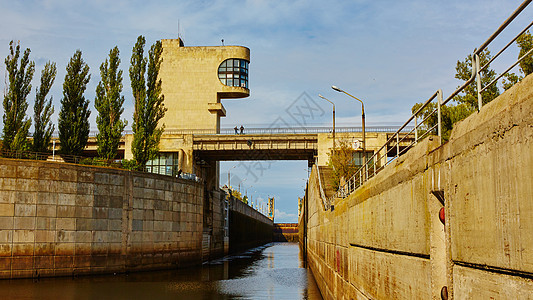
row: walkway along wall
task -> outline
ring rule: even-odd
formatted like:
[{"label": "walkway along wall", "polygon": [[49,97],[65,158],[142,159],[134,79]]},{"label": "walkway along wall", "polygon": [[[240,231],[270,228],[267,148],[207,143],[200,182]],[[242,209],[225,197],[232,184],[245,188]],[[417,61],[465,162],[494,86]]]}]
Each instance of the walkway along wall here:
[{"label": "walkway along wall", "polygon": [[[307,247],[309,264],[325,299],[441,299],[441,293],[447,293],[450,299],[529,299],[533,292],[533,76],[529,76],[499,97],[465,120],[456,125],[449,141],[441,146],[436,137],[426,139],[386,168],[345,199],[336,199],[333,211],[325,211],[319,191],[316,166],[310,176],[303,213],[299,225],[307,223],[307,232],[301,233],[308,238],[300,242]],[[439,221],[439,211],[445,205],[445,226]]]},{"label": "walkway along wall", "polygon": [[233,197],[230,199],[229,224],[229,252],[233,253],[258,246],[265,244],[272,241],[273,231],[273,221],[241,201]]},{"label": "walkway along wall", "polygon": [[[200,263],[211,256],[224,254],[224,221],[221,217],[222,196],[219,192],[205,192],[203,184],[172,177],[107,168],[82,166],[62,163],[0,159],[0,278],[14,278],[119,272],[178,267]],[[202,244],[207,233],[210,243]]]}]

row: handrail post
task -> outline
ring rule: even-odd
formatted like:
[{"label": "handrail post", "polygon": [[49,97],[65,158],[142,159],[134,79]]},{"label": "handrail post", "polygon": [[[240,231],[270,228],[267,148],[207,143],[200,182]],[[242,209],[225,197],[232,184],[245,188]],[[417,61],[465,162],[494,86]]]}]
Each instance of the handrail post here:
[{"label": "handrail post", "polygon": [[437,132],[439,137],[442,141],[442,132],[441,113],[441,107],[443,99],[443,94],[441,89],[439,89],[438,92],[438,104],[437,102],[438,110],[438,129],[437,127],[438,132]]},{"label": "handrail post", "polygon": [[[366,162],[364,166],[365,178],[365,183],[368,179],[368,162]],[[365,154],[365,162],[366,160],[366,152]]]},{"label": "handrail post", "polygon": [[417,144],[418,138],[418,125],[417,118],[416,114],[414,119],[415,121],[415,144]]},{"label": "handrail post", "polygon": [[397,146],[396,144],[397,152],[396,157],[399,157],[399,153],[400,155],[399,150],[399,132],[397,132],[396,134],[396,138]]},{"label": "handrail post", "polygon": [[477,87],[478,107],[478,111],[480,111],[482,106],[481,84],[480,63],[480,59],[478,53],[474,54],[476,78],[477,83]]}]

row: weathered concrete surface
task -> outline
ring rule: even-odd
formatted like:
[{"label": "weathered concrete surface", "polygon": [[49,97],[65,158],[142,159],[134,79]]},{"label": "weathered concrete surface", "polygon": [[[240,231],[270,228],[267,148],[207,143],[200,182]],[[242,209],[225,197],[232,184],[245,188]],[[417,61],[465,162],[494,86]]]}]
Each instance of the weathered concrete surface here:
[{"label": "weathered concrete surface", "polygon": [[522,277],[484,271],[479,269],[459,266],[455,266],[453,274],[454,286],[454,295],[455,299],[531,299],[533,292],[533,285],[530,279],[520,278]]},{"label": "weathered concrete surface", "polygon": [[229,222],[229,252],[233,253],[247,249],[265,244],[272,241],[273,221],[241,201],[233,197],[230,199]]},{"label": "weathered concrete surface", "polygon": [[533,76],[529,76],[499,98],[485,106],[479,114],[462,122],[452,134],[449,145],[443,153],[446,157],[445,165],[450,171],[446,187],[446,196],[450,202],[448,209],[451,220],[451,241],[453,260],[492,266],[505,269],[510,269],[533,273],[533,127]]},{"label": "weathered concrete surface", "polygon": [[[329,299],[440,299],[441,288],[447,286],[450,298],[461,299],[476,298],[529,299],[533,286],[533,150],[533,76],[529,76],[469,118],[456,125],[449,141],[441,146],[436,138],[428,138],[387,167],[346,199],[337,199],[333,211],[325,211],[320,195],[316,170],[311,173],[303,213],[300,219],[301,240],[308,251],[308,260],[324,298]],[[443,205],[433,193],[441,193],[445,200],[446,226],[438,220],[438,213]]]},{"label": "weathered concrete surface", "polygon": [[171,177],[106,168],[90,167],[59,163],[4,159],[0,159],[0,278],[12,278],[103,273],[176,267],[200,263],[203,222],[203,209],[204,190],[201,184]]}]

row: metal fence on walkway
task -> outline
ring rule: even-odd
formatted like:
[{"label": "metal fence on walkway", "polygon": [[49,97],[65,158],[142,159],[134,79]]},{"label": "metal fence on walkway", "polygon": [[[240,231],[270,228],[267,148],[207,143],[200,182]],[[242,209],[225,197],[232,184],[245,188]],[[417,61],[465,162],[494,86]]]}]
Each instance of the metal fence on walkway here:
[{"label": "metal fence on walkway", "polygon": [[[242,134],[263,134],[267,135],[286,134],[307,134],[328,133],[332,133],[332,127],[322,126],[314,127],[285,127],[281,128],[257,127],[245,128]],[[209,135],[230,135],[241,134],[238,129],[237,134],[233,128],[223,128],[218,132],[213,129],[202,129],[180,130],[165,130],[164,134],[186,134]],[[366,132],[396,132],[399,128],[396,126],[375,126],[373,127],[367,127]],[[345,133],[362,132],[362,127],[336,127],[335,131],[338,133],[341,132]],[[403,130],[409,130],[407,128]]]},{"label": "metal fence on walkway", "polygon": [[[477,99],[478,111],[482,109],[483,104],[482,93],[494,84],[523,60],[532,54],[533,48],[528,51],[501,73],[496,78],[486,85],[482,87],[481,72],[488,68],[493,61],[497,58],[524,33],[533,25],[533,21],[528,25],[513,38],[484,65],[480,67],[480,55],[509,24],[529,5],[532,0],[527,0],[522,3],[502,25],[479,47],[473,51],[472,58],[472,70],[471,77],[445,99],[443,101],[443,91],[439,89],[424,103],[418,109],[387,141],[369,160],[358,169],[352,177],[347,180],[345,184],[340,187],[332,199],[327,200],[331,202],[335,197],[340,198],[345,198],[365,182],[374,176],[382,169],[407,151],[419,141],[429,135],[435,135],[442,139],[442,107],[451,101],[461,92],[472,83],[476,82]],[[416,136],[409,145],[400,147],[401,142],[405,140],[409,134]]]},{"label": "metal fence on walkway", "polygon": [[[0,157],[4,158],[19,159],[54,162],[70,163],[83,165],[118,168],[120,169],[129,170],[128,168],[124,167],[122,159],[107,160],[96,157],[89,157],[70,155],[51,153],[34,152],[24,151],[9,151],[0,149]],[[195,174],[183,172],[180,171],[175,174],[168,174],[157,172],[149,172],[147,166],[144,171],[146,173],[156,174],[170,176],[188,180],[192,180],[198,182],[202,182],[202,179]],[[165,166],[161,166],[162,170]]]}]

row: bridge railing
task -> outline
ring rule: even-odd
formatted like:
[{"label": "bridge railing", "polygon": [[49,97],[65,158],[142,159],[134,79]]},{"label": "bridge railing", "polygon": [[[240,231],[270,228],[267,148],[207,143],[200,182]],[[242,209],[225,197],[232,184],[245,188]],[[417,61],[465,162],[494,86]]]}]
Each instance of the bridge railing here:
[{"label": "bridge railing", "polygon": [[[248,127],[244,129],[243,134],[305,134],[328,133],[332,133],[332,127],[324,126],[308,126],[310,127],[295,126],[291,127],[289,124],[288,127]],[[164,134],[186,134],[209,135],[236,135],[234,128],[221,128],[219,132],[214,129],[191,129],[173,130],[165,129]],[[399,126],[371,126],[366,128],[366,132],[395,132]],[[335,131],[338,133],[347,132],[345,133],[356,132],[362,132],[362,127],[336,127]],[[89,132],[89,137],[96,137],[99,132],[93,130]],[[133,134],[133,130],[124,130],[121,135]],[[52,135],[53,138],[58,138],[60,133],[56,130]],[[33,136],[30,132],[29,137]],[[240,128],[237,132],[240,134]],[[410,129],[409,127],[404,130]]]},{"label": "bridge railing", "polygon": [[[249,134],[269,134],[273,135],[278,134],[307,134],[328,133],[332,133],[332,127],[322,126],[317,127],[286,127],[282,128],[260,127],[245,128],[243,132],[244,135]],[[212,129],[202,129],[180,130],[165,130],[164,134],[181,134],[216,135],[237,135],[241,134],[239,129],[236,134],[234,128],[223,128],[218,132]],[[375,126],[373,127],[367,127],[365,131],[372,132],[395,132],[398,127],[392,126]],[[362,132],[362,127],[336,127],[336,133],[343,132],[349,133],[352,132]]]},{"label": "bridge railing", "polygon": [[[442,139],[442,107],[451,101],[469,85],[476,81],[476,86],[478,105],[478,111],[482,109],[483,104],[482,93],[494,84],[523,60],[533,54],[533,48],[530,49],[494,79],[486,85],[482,87],[481,78],[481,72],[488,68],[492,62],[502,54],[512,44],[533,25],[533,21],[528,25],[513,38],[484,65],[480,67],[480,58],[479,54],[487,48],[494,40],[533,0],[525,0],[480,47],[474,50],[472,57],[472,71],[471,76],[464,84],[459,87],[444,100],[442,90],[437,90],[426,102],[419,106],[409,119],[400,127],[374,155],[359,168],[352,177],[348,179],[344,185],[340,186],[334,197],[345,198],[365,182],[374,176],[386,166],[406,152],[420,140],[430,135],[436,135]],[[408,136],[414,136],[411,142],[407,144],[401,142],[408,140]]]}]

